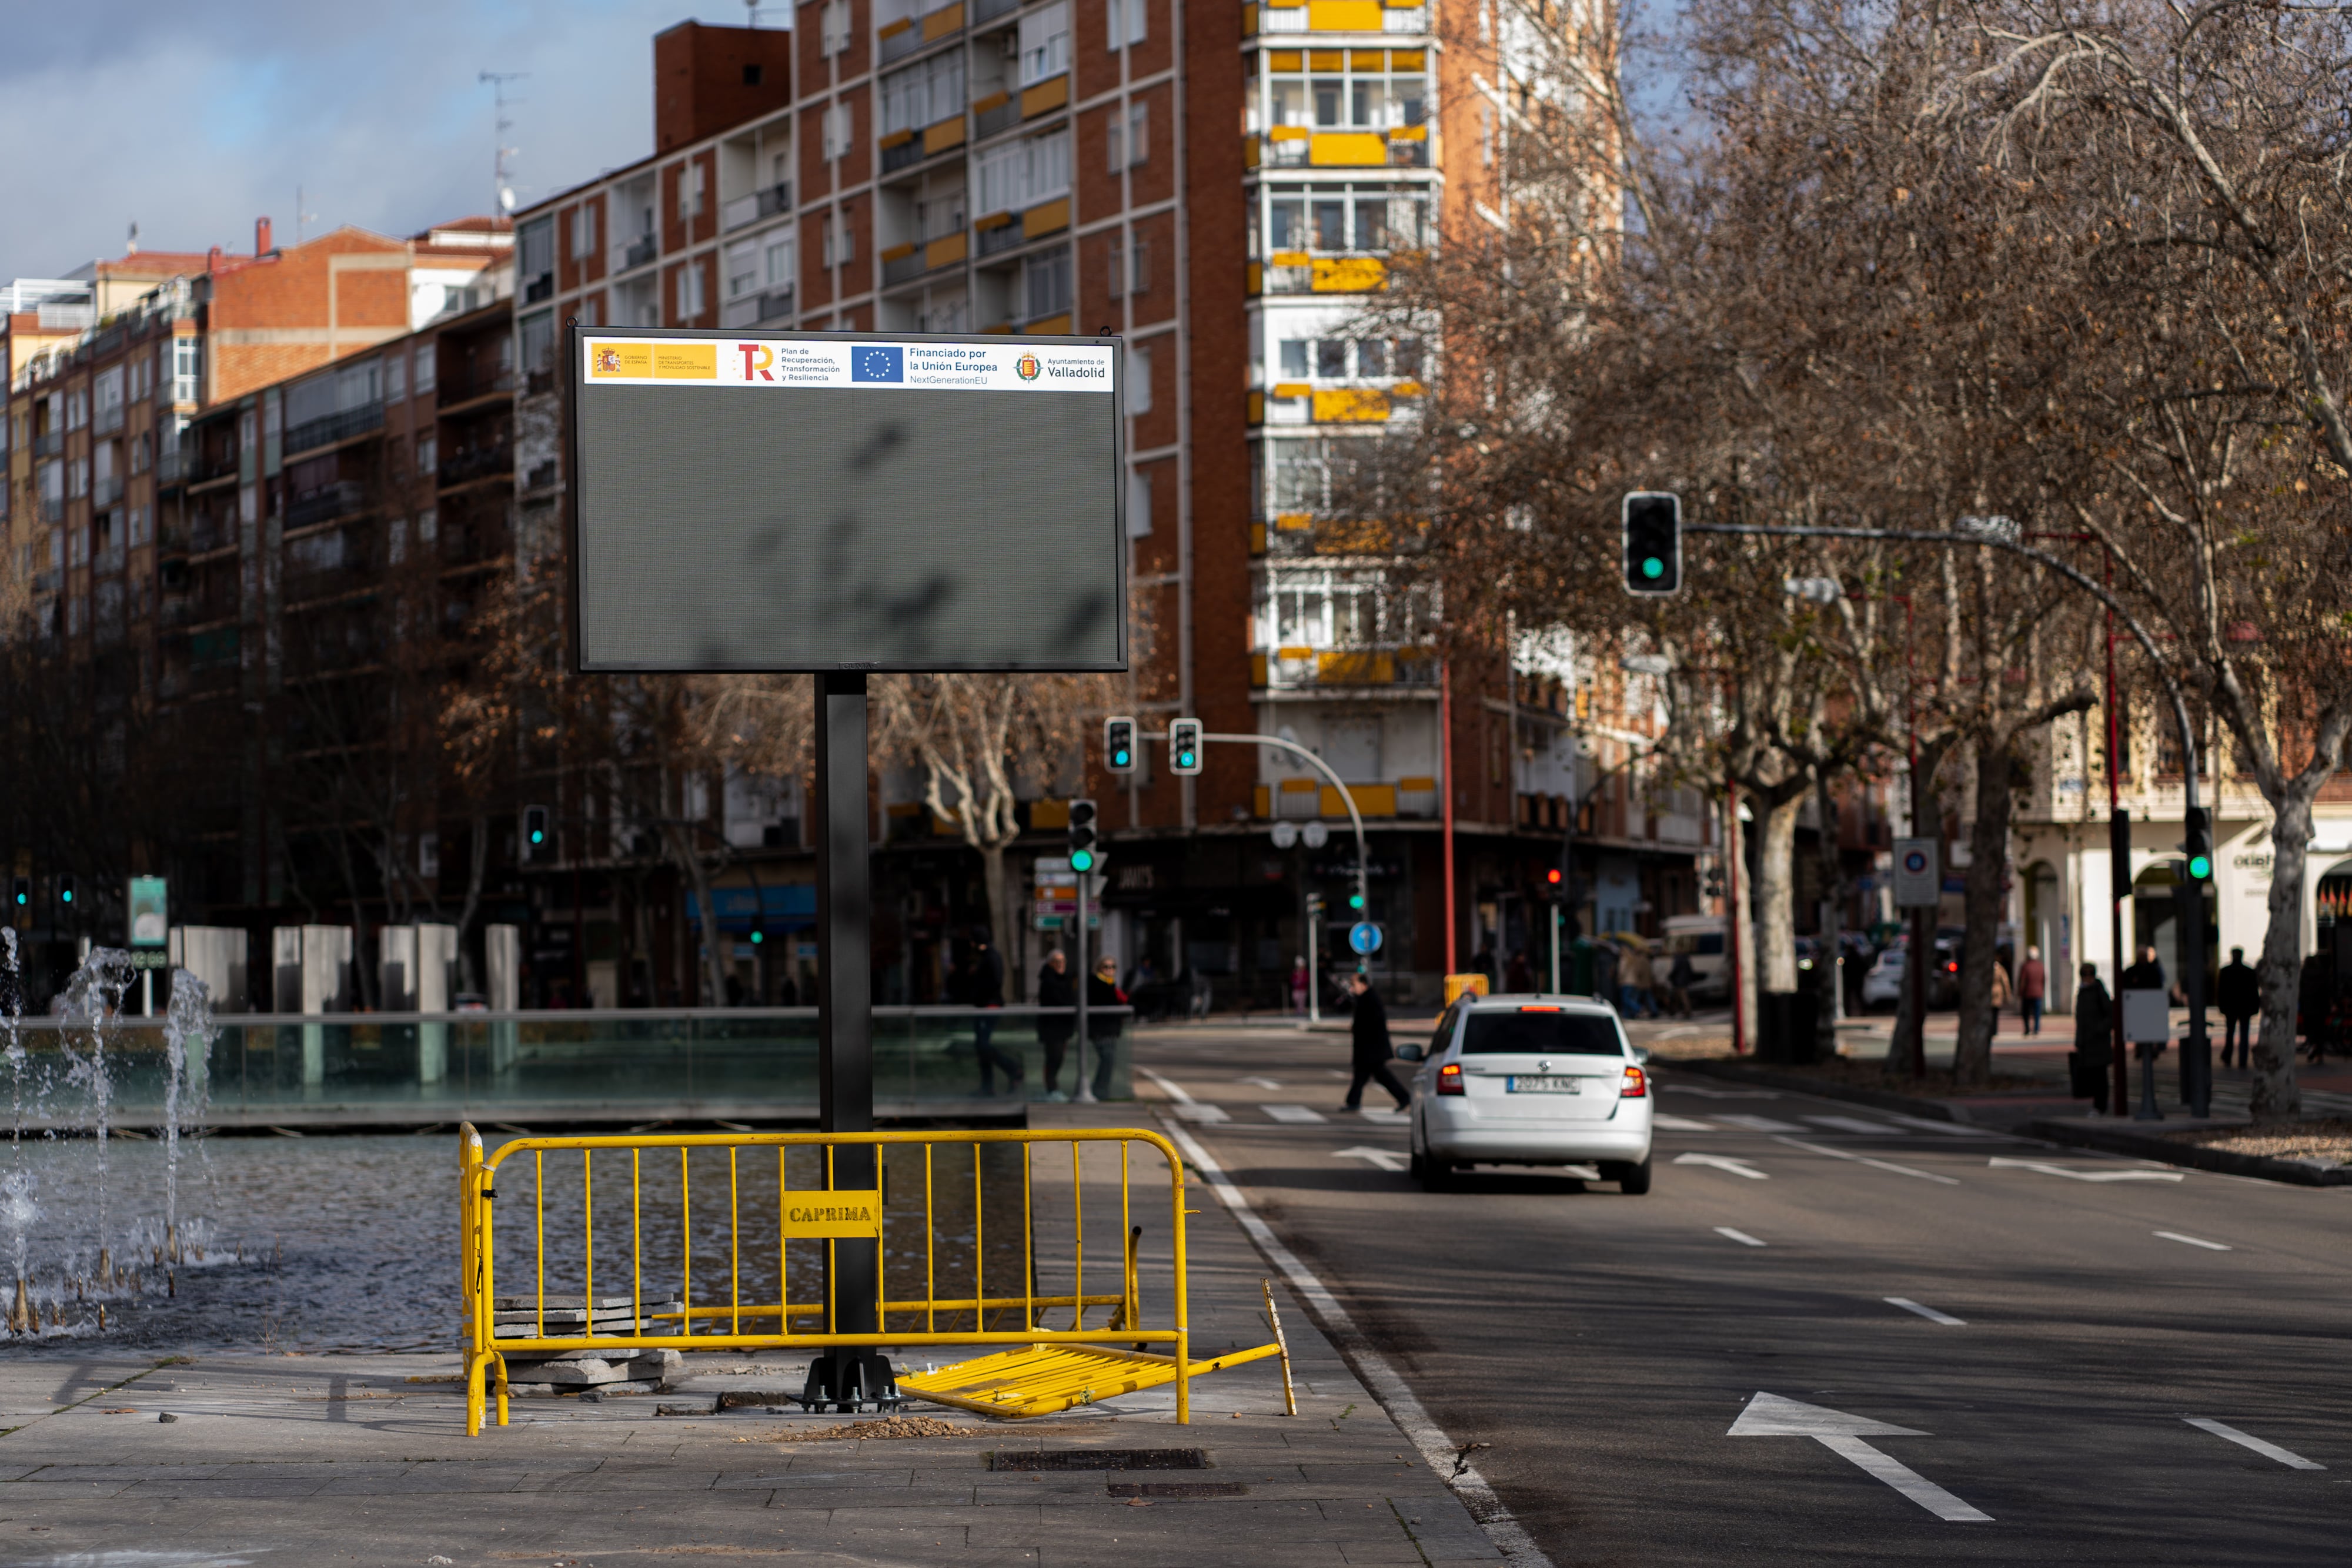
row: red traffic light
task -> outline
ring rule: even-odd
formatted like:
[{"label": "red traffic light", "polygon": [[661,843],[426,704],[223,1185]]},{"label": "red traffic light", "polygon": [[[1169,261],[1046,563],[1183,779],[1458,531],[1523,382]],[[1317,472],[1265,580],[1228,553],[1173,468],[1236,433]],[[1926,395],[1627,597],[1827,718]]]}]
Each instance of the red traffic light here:
[{"label": "red traffic light", "polygon": [[1556,867],[1547,871],[1547,880],[1549,884],[1556,887],[1561,883],[1563,879],[1561,871]]}]

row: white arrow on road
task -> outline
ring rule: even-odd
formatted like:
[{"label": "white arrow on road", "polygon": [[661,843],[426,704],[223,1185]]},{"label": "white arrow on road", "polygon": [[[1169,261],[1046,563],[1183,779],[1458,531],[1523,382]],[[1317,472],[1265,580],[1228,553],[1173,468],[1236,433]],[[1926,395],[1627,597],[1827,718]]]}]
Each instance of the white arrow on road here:
[{"label": "white arrow on road", "polygon": [[2019,1168],[2087,1182],[2107,1182],[2138,1180],[2151,1180],[2177,1182],[2184,1178],[2182,1172],[2137,1169],[2081,1170],[2051,1164],[1991,1156],[1988,1166],[1999,1168]]},{"label": "white arrow on road", "polygon": [[1676,1157],[1673,1163],[1678,1166],[1694,1165],[1713,1166],[1751,1179],[1769,1179],[1767,1174],[1738,1159],[1706,1153],[1686,1152]]},{"label": "white arrow on road", "polygon": [[1356,1158],[1366,1160],[1384,1172],[1393,1173],[1405,1169],[1407,1162],[1404,1157],[1390,1150],[1361,1145],[1331,1152],[1333,1157]]},{"label": "white arrow on road", "polygon": [[1813,1438],[1939,1518],[1952,1522],[1990,1521],[1990,1517],[1862,1440],[1866,1437],[1925,1437],[1926,1433],[1829,1409],[1759,1391],[1726,1434],[1730,1437],[1795,1436]]}]

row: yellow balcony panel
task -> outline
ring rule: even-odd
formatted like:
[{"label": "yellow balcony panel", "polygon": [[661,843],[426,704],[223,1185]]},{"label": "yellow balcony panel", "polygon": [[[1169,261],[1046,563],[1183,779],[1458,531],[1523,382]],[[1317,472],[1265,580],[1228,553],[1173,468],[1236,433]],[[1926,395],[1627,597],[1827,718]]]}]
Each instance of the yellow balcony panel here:
[{"label": "yellow balcony panel", "polygon": [[1424,68],[1425,61],[1423,50],[1397,50],[1391,53],[1391,68],[1400,71],[1412,70],[1417,71]]},{"label": "yellow balcony panel", "polygon": [[1309,127],[1297,125],[1280,125],[1270,128],[1267,133],[1267,139],[1277,141],[1311,140],[1314,134]]},{"label": "yellow balcony panel", "polygon": [[1269,264],[1278,267],[1307,267],[1311,265],[1311,257],[1307,251],[1278,251],[1272,254]]},{"label": "yellow balcony panel", "polygon": [[1357,49],[1350,51],[1351,68],[1360,72],[1381,72],[1386,68],[1385,51],[1378,49]]},{"label": "yellow balcony panel", "polygon": [[1289,399],[1309,396],[1314,389],[1307,383],[1285,382],[1277,383],[1271,389],[1270,395],[1279,399]]},{"label": "yellow balcony panel", "polygon": [[1427,141],[1429,133],[1428,127],[1424,125],[1391,128],[1387,133],[1389,140],[1395,141]]},{"label": "yellow balcony panel", "polygon": [[1245,423],[1252,425],[1261,424],[1265,422],[1265,398],[1262,392],[1251,392],[1246,394],[1245,404]]},{"label": "yellow balcony panel", "polygon": [[903,130],[880,138],[878,144],[882,150],[887,151],[908,143],[914,139],[916,132],[911,130]]},{"label": "yellow balcony panel", "polygon": [[981,328],[980,331],[985,335],[993,335],[1011,334],[1014,329],[1009,322],[1002,322]]},{"label": "yellow balcony panel", "polygon": [[1261,139],[1254,135],[1244,137],[1244,152],[1245,168],[1254,169],[1259,167],[1262,160],[1261,146]]},{"label": "yellow balcony panel", "polygon": [[1337,49],[1310,50],[1310,68],[1317,71],[1335,71],[1343,69],[1345,63],[1345,51]]},{"label": "yellow balcony panel", "polygon": [[1066,196],[1028,209],[1022,215],[1022,226],[1024,239],[1034,238],[1066,228],[1070,221],[1070,200]]},{"label": "yellow balcony panel", "polygon": [[1270,51],[1267,57],[1269,69],[1277,72],[1297,72],[1305,69],[1302,51],[1292,49]]},{"label": "yellow balcony panel", "polygon": [[984,115],[1003,106],[1010,100],[1010,93],[999,90],[971,103],[971,107],[975,113]]},{"label": "yellow balcony panel", "polygon": [[[1285,660],[1303,660],[1314,657],[1314,650],[1305,646],[1281,646],[1275,651],[1275,658]],[[1316,788],[1316,781],[1311,779],[1296,779],[1284,782],[1285,790],[1307,790]]]},{"label": "yellow balcony panel", "polygon": [[1264,292],[1264,265],[1254,261],[1245,265],[1245,293],[1251,296],[1258,296]]},{"label": "yellow balcony panel", "polygon": [[1008,225],[1014,221],[1016,214],[1009,211],[987,214],[975,219],[972,225],[975,231],[983,232]]},{"label": "yellow balcony panel", "polygon": [[1042,82],[1023,91],[1021,98],[1021,117],[1025,120],[1067,105],[1069,95],[1069,76],[1066,73],[1045,82]]},{"label": "yellow balcony panel", "polygon": [[1257,36],[1259,29],[1259,9],[1256,4],[1245,4],[1242,8],[1242,32],[1244,38]]},{"label": "yellow balcony panel", "polygon": [[919,247],[911,242],[887,248],[881,252],[881,259],[886,263],[900,259],[914,253]]},{"label": "yellow balcony panel", "polygon": [[1395,662],[1392,654],[1385,653],[1337,651],[1321,653],[1318,660],[1318,682],[1323,685],[1392,685],[1395,678]]},{"label": "yellow balcony panel", "polygon": [[[1287,794],[1318,793],[1325,788],[1317,779],[1309,778],[1292,778],[1280,780],[1279,785],[1281,792]],[[1283,650],[1276,655],[1282,657],[1307,656],[1308,650]]]},{"label": "yellow balcony panel", "polygon": [[1385,137],[1377,132],[1324,132],[1312,135],[1308,162],[1318,166],[1385,166],[1389,162]]},{"label": "yellow balcony panel", "polygon": [[[1252,523],[1250,527],[1250,552],[1255,555],[1265,554],[1266,547],[1266,528],[1263,523]],[[1265,661],[1262,655],[1254,655],[1254,684],[1265,685]]]},{"label": "yellow balcony panel", "polygon": [[969,251],[969,237],[961,230],[953,234],[930,242],[925,248],[925,267],[927,271],[963,261]]},{"label": "yellow balcony panel", "polygon": [[1377,784],[1352,784],[1350,789],[1356,800],[1359,811],[1366,818],[1394,818],[1398,813],[1398,789],[1394,784],[1381,783]]},{"label": "yellow balcony panel", "polygon": [[1072,316],[1067,312],[1030,323],[1021,329],[1024,335],[1053,336],[1068,335],[1072,332]]},{"label": "yellow balcony panel", "polygon": [[[1276,515],[1276,528],[1284,531],[1294,531],[1310,528],[1313,524],[1313,514],[1306,512],[1289,512]],[[1283,656],[1305,656],[1307,650],[1286,651]]]},{"label": "yellow balcony panel", "polygon": [[929,156],[963,143],[966,138],[967,123],[963,116],[958,115],[928,127],[923,134],[925,156]]},{"label": "yellow balcony panel", "polygon": [[1396,787],[1400,791],[1410,793],[1422,793],[1433,792],[1437,787],[1435,777],[1407,777],[1398,780]]},{"label": "yellow balcony panel", "polygon": [[1382,524],[1364,521],[1343,522],[1333,521],[1323,524],[1318,531],[1315,553],[1328,555],[1363,555],[1392,552],[1396,547],[1394,538]]},{"label": "yellow balcony panel", "polygon": [[1374,291],[1383,287],[1387,274],[1386,265],[1377,257],[1338,257],[1314,260],[1312,287],[1315,292],[1344,293]]},{"label": "yellow balcony panel", "polygon": [[923,36],[926,42],[933,41],[952,32],[964,25],[964,7],[961,3],[943,7],[922,18]]},{"label": "yellow balcony panel", "polygon": [[1391,398],[1415,398],[1423,395],[1425,390],[1421,382],[1410,381],[1401,381],[1394,383],[1389,390]]},{"label": "yellow balcony panel", "polygon": [[902,18],[878,28],[877,38],[881,40],[887,40],[913,28],[916,24],[914,18]]},{"label": "yellow balcony panel", "polygon": [[[1253,810],[1255,818],[1265,820],[1272,817],[1271,793],[1267,787],[1262,784],[1255,787]],[[1258,661],[1259,676],[1255,683],[1260,685],[1264,685],[1262,661]]]}]

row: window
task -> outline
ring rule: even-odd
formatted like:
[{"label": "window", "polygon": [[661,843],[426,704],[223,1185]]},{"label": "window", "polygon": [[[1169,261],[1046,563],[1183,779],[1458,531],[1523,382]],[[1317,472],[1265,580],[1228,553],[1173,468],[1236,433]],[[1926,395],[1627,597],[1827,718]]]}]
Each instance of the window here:
[{"label": "window", "polygon": [[[541,311],[522,319],[519,326],[520,367],[527,374],[551,370],[553,361],[554,316],[552,311]],[[689,272],[699,272],[690,267]]]},{"label": "window", "polygon": [[406,376],[407,354],[405,350],[395,350],[383,357],[383,395],[386,402],[399,402],[406,396]]},{"label": "window", "polygon": [[821,15],[820,39],[821,53],[827,56],[845,51],[849,46],[851,9],[848,0],[828,0]]},{"label": "window", "polygon": [[1615,1020],[1601,1016],[1567,1012],[1528,1012],[1477,1010],[1470,1014],[1461,1047],[1464,1053],[1591,1055],[1618,1057],[1623,1054]]},{"label": "window", "polygon": [[1152,351],[1150,346],[1129,346],[1127,356],[1127,411],[1130,415],[1148,413],[1152,409]]},{"label": "window", "polygon": [[730,246],[726,254],[726,297],[731,301],[757,291],[759,285],[759,260],[757,241],[744,241]]},{"label": "window", "polygon": [[1423,249],[1429,242],[1427,189],[1381,183],[1276,187],[1269,194],[1265,211],[1266,251],[1272,253],[1305,251],[1390,253]]},{"label": "window", "polygon": [[702,270],[699,263],[689,263],[676,274],[675,302],[675,316],[681,323],[700,315],[704,308]]},{"label": "window", "polygon": [[1135,103],[1129,106],[1123,126],[1118,109],[1114,108],[1105,116],[1108,172],[1116,174],[1128,167],[1146,162],[1149,152],[1148,104]]},{"label": "window", "polygon": [[1066,247],[1026,259],[1023,266],[1022,295],[1025,305],[1024,319],[1035,320],[1064,312],[1070,308],[1070,253]]},{"label": "window", "polygon": [[174,338],[173,344],[173,385],[172,401],[175,402],[194,402],[200,401],[203,363],[203,342],[193,335]]},{"label": "window", "polygon": [[125,399],[126,369],[120,364],[99,374],[93,381],[94,423],[100,431],[108,431],[119,428],[122,422]]},{"label": "window", "polygon": [[852,107],[846,103],[835,103],[826,109],[822,119],[823,135],[823,155],[827,161],[844,157],[849,150],[854,138],[854,117]]},{"label": "window", "polygon": [[880,86],[880,134],[887,136],[904,131],[918,130],[962,112],[965,105],[965,61],[961,49],[951,49],[883,78]]},{"label": "window", "polygon": [[572,212],[570,225],[570,245],[572,257],[576,261],[583,261],[595,253],[598,242],[598,210],[593,203],[583,203]]},{"label": "window", "polygon": [[929,194],[916,204],[915,213],[919,241],[927,243],[961,232],[966,225],[967,216],[964,188],[959,184]]},{"label": "window", "polygon": [[1152,488],[1149,476],[1139,471],[1130,472],[1129,482],[1127,531],[1129,538],[1147,537],[1152,530],[1151,508]]},{"label": "window", "polygon": [[1069,68],[1068,0],[1057,0],[1057,3],[1021,16],[1018,28],[1019,85],[1025,88],[1065,73]]},{"label": "window", "polygon": [[994,150],[978,161],[979,197],[977,210],[984,214],[1022,209],[1068,193],[1070,177],[1068,132],[1065,129]]},{"label": "window", "polygon": [[793,243],[792,237],[787,234],[770,240],[765,249],[765,282],[770,290],[791,287],[794,281]]},{"label": "window", "polygon": [[1278,344],[1280,375],[1286,380],[1304,380],[1307,378],[1311,340],[1286,340]]},{"label": "window", "polygon": [[1105,0],[1107,47],[1114,51],[1143,42],[1147,37],[1148,22],[1145,0]]},{"label": "window", "polygon": [[551,219],[541,219],[520,226],[516,238],[519,279],[525,285],[553,271],[553,224]]},{"label": "window", "polygon": [[1269,52],[1265,122],[1276,126],[1312,126],[1321,129],[1389,130],[1421,125],[1427,120],[1426,55],[1423,50],[1314,50],[1310,76],[1307,51],[1279,50]]},{"label": "window", "polygon": [[150,517],[149,509],[143,507],[135,507],[129,509],[128,519],[129,545],[134,548],[143,546],[151,541]]},{"label": "window", "polygon": [[90,458],[84,456],[69,460],[68,466],[68,497],[79,497],[88,495],[90,487]]},{"label": "window", "polygon": [[1310,439],[1267,441],[1273,512],[1317,512],[1328,504],[1328,467],[1325,441]]},{"label": "window", "polygon": [[1318,340],[1316,346],[1316,374],[1320,380],[1344,380],[1348,375],[1348,342],[1344,340]]},{"label": "window", "polygon": [[415,360],[415,393],[422,396],[433,391],[436,382],[437,352],[434,344],[429,342],[419,346]]},{"label": "window", "polygon": [[[677,201],[678,219],[681,224],[690,223],[700,215],[704,209],[705,166],[698,161],[689,161],[679,168],[677,182]],[[531,276],[526,263],[525,275]]]}]

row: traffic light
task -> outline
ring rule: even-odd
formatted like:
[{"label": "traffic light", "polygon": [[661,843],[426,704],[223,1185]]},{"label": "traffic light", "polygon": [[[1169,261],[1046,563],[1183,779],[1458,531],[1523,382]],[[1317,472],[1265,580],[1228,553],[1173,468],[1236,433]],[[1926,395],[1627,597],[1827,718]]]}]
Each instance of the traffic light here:
[{"label": "traffic light", "polygon": [[2188,808],[2185,819],[2184,848],[2188,881],[2193,884],[2209,883],[2212,877],[2212,847],[2209,811],[2205,808]]},{"label": "traffic light", "polygon": [[1629,592],[1643,595],[1672,594],[1680,589],[1680,498],[1673,493],[1636,492],[1625,495],[1622,504],[1624,583]]},{"label": "traffic light", "polygon": [[763,915],[755,913],[751,921],[748,940],[754,946],[761,946],[764,942],[765,935]]},{"label": "traffic light", "polygon": [[20,875],[14,878],[12,891],[13,894],[12,906],[15,910],[21,912],[28,910],[32,895],[32,881],[30,877]]},{"label": "traffic light", "polygon": [[1088,798],[1070,800],[1068,807],[1068,855],[1071,870],[1078,874],[1092,872],[1097,863],[1097,808],[1096,802]]},{"label": "traffic light", "polygon": [[1171,767],[1172,772],[1179,775],[1198,775],[1202,769],[1202,729],[1201,721],[1192,718],[1178,718],[1172,722],[1170,732]]},{"label": "traffic light", "polygon": [[525,807],[522,818],[523,855],[526,861],[538,861],[547,850],[550,831],[550,811],[545,806],[531,805]]},{"label": "traffic light", "polygon": [[1127,774],[1134,772],[1138,762],[1135,748],[1136,727],[1133,717],[1115,716],[1105,720],[1104,755],[1106,769],[1113,774]]},{"label": "traffic light", "polygon": [[75,878],[70,874],[60,874],[57,879],[57,890],[58,901],[63,905],[69,906],[73,904],[75,900]]},{"label": "traffic light", "polygon": [[1366,906],[1366,901],[1364,895],[1360,893],[1355,893],[1350,894],[1349,901],[1349,905],[1351,910],[1360,911]]},{"label": "traffic light", "polygon": [[1549,898],[1555,903],[1560,900],[1564,893],[1564,878],[1562,870],[1556,866],[1546,870],[1546,891]]}]

